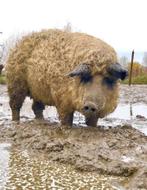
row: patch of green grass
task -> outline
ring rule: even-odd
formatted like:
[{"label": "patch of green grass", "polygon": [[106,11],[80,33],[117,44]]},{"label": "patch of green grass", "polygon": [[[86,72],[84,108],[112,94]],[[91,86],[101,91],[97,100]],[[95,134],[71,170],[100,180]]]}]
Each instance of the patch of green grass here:
[{"label": "patch of green grass", "polygon": [[0,75],[0,84],[6,84],[6,77],[4,75]]},{"label": "patch of green grass", "polygon": [[[146,75],[142,75],[135,77],[132,78],[132,84],[147,84],[147,73]],[[129,79],[125,80],[121,83],[125,84],[128,84],[129,83]]]}]

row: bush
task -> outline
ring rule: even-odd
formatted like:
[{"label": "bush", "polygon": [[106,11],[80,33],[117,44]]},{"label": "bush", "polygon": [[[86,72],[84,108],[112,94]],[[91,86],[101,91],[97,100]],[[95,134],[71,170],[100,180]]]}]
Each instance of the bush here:
[{"label": "bush", "polygon": [[[134,77],[132,77],[132,84],[147,84],[147,74],[143,74],[145,75],[141,75]],[[129,79],[126,80],[121,83],[125,84],[129,84]]]},{"label": "bush", "polygon": [[4,75],[0,75],[0,84],[6,84],[6,77]]}]

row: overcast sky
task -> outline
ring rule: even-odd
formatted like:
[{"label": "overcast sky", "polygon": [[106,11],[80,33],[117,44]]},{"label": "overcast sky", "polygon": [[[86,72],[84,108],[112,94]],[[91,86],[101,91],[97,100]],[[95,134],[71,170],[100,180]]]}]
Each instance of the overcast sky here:
[{"label": "overcast sky", "polygon": [[87,33],[95,36],[104,40],[108,43],[112,45],[116,50],[130,50],[134,49],[138,51],[147,51],[147,0],[0,0],[0,31],[4,33],[0,37],[0,41],[7,38],[11,35],[20,33],[25,32],[38,30],[48,28],[62,28],[68,22],[70,22],[75,30]]}]

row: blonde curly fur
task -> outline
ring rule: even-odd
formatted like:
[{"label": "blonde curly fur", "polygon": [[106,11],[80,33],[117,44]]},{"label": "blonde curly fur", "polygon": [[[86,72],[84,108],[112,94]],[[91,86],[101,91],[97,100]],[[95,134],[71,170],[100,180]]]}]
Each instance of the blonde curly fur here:
[{"label": "blonde curly fur", "polygon": [[[82,63],[88,64],[92,72],[93,76],[100,74],[101,75],[106,75],[106,66],[117,62],[117,57],[113,48],[101,40],[89,35],[81,33],[72,33],[53,29],[45,30],[28,35],[18,42],[15,48],[11,50],[7,63],[6,68],[7,81],[8,85],[8,90],[10,98],[10,104],[12,111],[19,110],[22,105],[23,99],[27,96],[33,97],[34,101],[41,102],[45,105],[52,105],[57,107],[61,120],[66,117],[65,115],[76,110],[80,111],[83,101],[84,88],[80,83],[78,78],[69,78],[65,75],[73,70],[78,65]],[[106,98],[109,103],[103,111],[102,117],[113,111],[116,107],[118,94],[118,87],[117,84],[113,91],[107,93],[105,88],[104,91]]]}]

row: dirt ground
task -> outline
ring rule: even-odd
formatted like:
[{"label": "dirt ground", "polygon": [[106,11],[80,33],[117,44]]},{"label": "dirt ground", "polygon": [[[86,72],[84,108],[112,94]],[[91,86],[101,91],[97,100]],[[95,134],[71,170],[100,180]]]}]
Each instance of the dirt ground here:
[{"label": "dirt ground", "polygon": [[[76,125],[69,129],[62,129],[58,122],[40,121],[26,119],[25,122],[17,123],[9,122],[9,125],[1,122],[0,131],[0,138],[1,142],[12,142],[12,146],[30,150],[30,152],[39,152],[45,154],[48,158],[50,160],[73,165],[77,170],[89,172],[97,172],[101,174],[105,174],[117,176],[125,176],[126,180],[121,184],[123,188],[135,190],[141,189],[143,190],[147,189],[147,136],[146,136],[138,130],[127,124],[109,127],[101,126],[94,128],[85,127]],[[147,86],[132,86],[129,91],[128,86],[121,86],[120,99],[120,103],[126,104],[132,101],[132,103],[142,103],[147,104]],[[0,90],[0,97],[8,102],[6,87],[1,85]],[[5,101],[0,101],[2,107]],[[147,118],[142,118],[145,123]],[[4,116],[1,116],[1,121]]]},{"label": "dirt ground", "polygon": [[129,85],[121,85],[120,92],[120,103],[129,103],[131,100],[131,103],[143,103],[147,104],[147,85],[133,85],[130,87],[127,86]]}]

